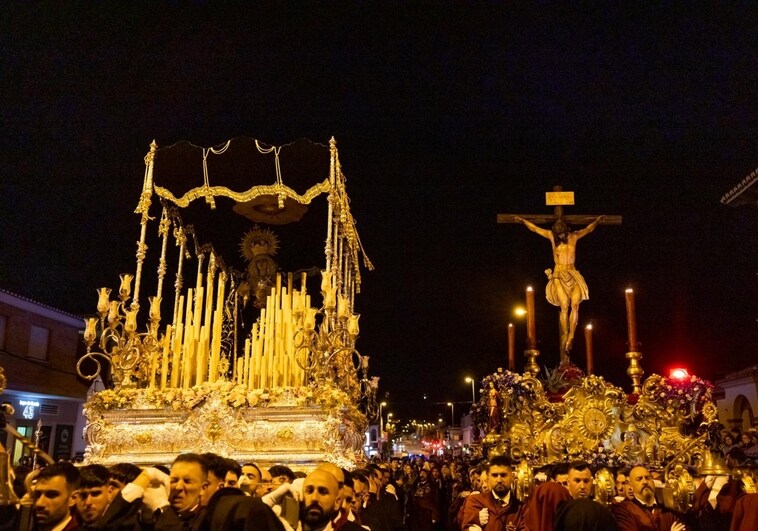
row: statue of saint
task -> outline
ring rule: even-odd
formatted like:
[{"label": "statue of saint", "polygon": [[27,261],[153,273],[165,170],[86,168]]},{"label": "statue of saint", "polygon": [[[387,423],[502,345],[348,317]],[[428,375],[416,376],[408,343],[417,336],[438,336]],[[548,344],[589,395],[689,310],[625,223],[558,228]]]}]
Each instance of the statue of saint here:
[{"label": "statue of saint", "polygon": [[515,220],[522,223],[530,230],[550,240],[555,264],[554,270],[548,269],[545,272],[548,277],[548,283],[546,289],[546,298],[553,305],[560,307],[561,351],[561,363],[568,363],[570,350],[572,346],[578,319],[578,308],[580,303],[589,298],[588,287],[585,280],[575,267],[576,251],[576,243],[579,239],[593,231],[607,216],[600,216],[582,229],[577,231],[571,231],[567,223],[561,217],[555,222],[550,230],[544,229],[527,220],[514,215]]},{"label": "statue of saint", "polygon": [[259,308],[265,307],[266,298],[275,282],[276,275],[279,270],[277,263],[272,258],[278,250],[278,240],[275,234],[270,230],[261,228],[256,225],[244,235],[240,245],[241,254],[248,261],[246,278],[239,290],[244,302],[251,297],[255,298],[254,305]]},{"label": "statue of saint", "polygon": [[489,387],[487,392],[488,414],[489,420],[488,425],[489,431],[497,431],[500,426],[500,407],[499,394],[493,382],[489,382]]}]

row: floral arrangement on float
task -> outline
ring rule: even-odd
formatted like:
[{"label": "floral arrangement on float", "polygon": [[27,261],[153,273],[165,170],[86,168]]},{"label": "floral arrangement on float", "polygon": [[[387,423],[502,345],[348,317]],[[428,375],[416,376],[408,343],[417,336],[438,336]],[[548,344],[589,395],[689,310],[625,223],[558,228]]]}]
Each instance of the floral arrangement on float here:
[{"label": "floral arrangement on float", "polygon": [[346,393],[329,382],[318,385],[294,387],[279,387],[267,389],[249,389],[245,386],[228,381],[206,382],[201,385],[190,388],[171,388],[163,390],[155,388],[123,388],[102,390],[92,395],[84,406],[88,417],[108,411],[124,409],[134,410],[165,409],[179,411],[192,409],[211,397],[218,397],[221,402],[234,409],[278,407],[319,407],[327,413],[337,416],[346,416],[361,425],[366,422],[365,416],[349,398]]}]

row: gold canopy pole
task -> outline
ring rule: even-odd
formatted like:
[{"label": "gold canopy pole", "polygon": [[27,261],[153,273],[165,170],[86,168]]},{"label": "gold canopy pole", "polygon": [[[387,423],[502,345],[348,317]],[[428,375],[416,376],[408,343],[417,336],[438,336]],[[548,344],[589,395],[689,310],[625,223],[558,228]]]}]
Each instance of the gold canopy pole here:
[{"label": "gold canopy pole", "polygon": [[153,171],[155,155],[157,148],[157,144],[154,139],[150,145],[150,150],[145,157],[146,168],[142,194],[135,213],[141,214],[141,230],[140,239],[137,245],[137,264],[135,276],[135,283],[134,294],[131,305],[132,310],[139,310],[139,295],[141,280],[142,269],[147,249],[145,242],[146,236],[147,223],[149,219],[149,208],[151,204],[151,197],[153,189]]},{"label": "gold canopy pole", "polygon": [[173,328],[176,328],[177,321],[180,317],[178,312],[181,312],[179,303],[181,295],[181,291],[183,286],[183,264],[187,251],[186,247],[187,239],[186,234],[182,226],[177,225],[174,231],[174,236],[179,246],[179,251],[178,264],[175,283],[174,282],[175,292],[175,301],[173,313]]},{"label": "gold canopy pole", "polygon": [[333,136],[330,140],[330,189],[328,199],[328,211],[327,218],[328,222],[327,231],[327,236],[325,250],[326,261],[325,268],[327,271],[331,271],[333,244],[334,204],[336,188],[336,181],[335,164],[337,151],[336,146],[336,141]]},{"label": "gold canopy pole", "polygon": [[161,255],[157,271],[158,275],[158,283],[156,295],[160,298],[162,296],[163,284],[167,268],[167,263],[166,259],[168,236],[171,225],[171,221],[168,215],[166,207],[164,207],[162,212],[161,219],[159,226],[159,235],[162,239],[162,246]]}]

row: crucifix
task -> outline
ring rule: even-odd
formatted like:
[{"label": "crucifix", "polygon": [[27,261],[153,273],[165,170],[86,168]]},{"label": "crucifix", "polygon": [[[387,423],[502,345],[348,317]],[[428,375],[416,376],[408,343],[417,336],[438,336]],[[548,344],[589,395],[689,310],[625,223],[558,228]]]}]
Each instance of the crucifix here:
[{"label": "crucifix", "polygon": [[[569,364],[569,356],[578,322],[578,308],[580,303],[589,298],[587,283],[575,267],[576,251],[576,241],[593,231],[600,224],[621,224],[622,220],[621,216],[563,215],[563,207],[574,205],[574,193],[561,190],[561,186],[555,186],[552,192],[546,192],[546,205],[554,207],[554,215],[531,215],[497,214],[497,223],[522,223],[530,230],[549,240],[551,244],[555,266],[545,271],[548,278],[546,290],[546,298],[552,305],[560,307],[560,315],[559,319],[561,334],[560,347],[561,365]],[[572,231],[568,225],[586,225],[577,231]],[[551,229],[546,229],[537,225],[552,223]]]}]

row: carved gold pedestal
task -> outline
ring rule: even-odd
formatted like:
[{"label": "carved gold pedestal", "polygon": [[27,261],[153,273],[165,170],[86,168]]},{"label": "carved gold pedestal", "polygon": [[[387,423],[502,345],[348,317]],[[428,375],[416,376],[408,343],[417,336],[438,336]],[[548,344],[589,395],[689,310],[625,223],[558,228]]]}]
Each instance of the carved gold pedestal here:
[{"label": "carved gold pedestal", "polygon": [[329,412],[318,406],[307,407],[287,405],[260,407],[235,408],[217,397],[212,397],[196,407],[181,410],[165,409],[116,409],[96,412],[88,411],[88,424],[84,434],[88,444],[85,456],[86,462],[110,465],[121,462],[131,462],[139,465],[170,464],[178,454],[188,452],[213,452],[243,462],[255,462],[267,467],[275,463],[284,464],[296,469],[307,469],[321,461],[329,461],[344,467],[352,467],[360,460],[363,434],[333,412]]}]

